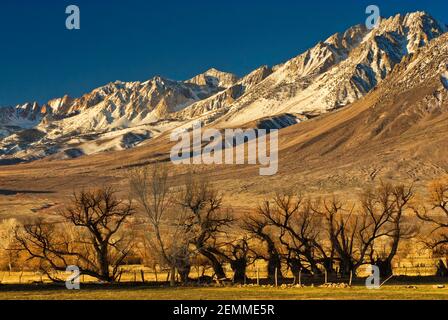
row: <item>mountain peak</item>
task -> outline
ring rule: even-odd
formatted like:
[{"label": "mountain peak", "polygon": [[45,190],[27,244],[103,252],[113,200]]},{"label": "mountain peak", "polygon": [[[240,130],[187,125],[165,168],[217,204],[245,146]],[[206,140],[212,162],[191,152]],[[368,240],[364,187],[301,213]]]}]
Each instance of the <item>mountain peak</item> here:
[{"label": "mountain peak", "polygon": [[186,81],[188,83],[193,83],[199,85],[207,85],[213,87],[228,88],[232,86],[238,82],[238,77],[234,74],[218,70],[215,68],[211,68],[203,73],[196,76],[191,79]]},{"label": "mountain peak", "polygon": [[209,69],[204,73],[207,74],[226,74],[228,73],[217,69],[213,67]]},{"label": "mountain peak", "polygon": [[402,14],[398,14],[386,19],[382,19],[379,28],[376,28],[377,32],[383,32],[406,29],[410,32],[423,32],[427,34],[432,35],[435,37],[447,31],[446,25],[440,22],[428,13],[424,11],[416,11],[404,15]]},{"label": "mountain peak", "polygon": [[364,24],[360,24],[349,28],[344,32],[339,32],[334,34],[327,39],[324,43],[327,44],[333,45],[335,48],[349,50],[357,46],[361,42],[363,37],[369,32]]}]

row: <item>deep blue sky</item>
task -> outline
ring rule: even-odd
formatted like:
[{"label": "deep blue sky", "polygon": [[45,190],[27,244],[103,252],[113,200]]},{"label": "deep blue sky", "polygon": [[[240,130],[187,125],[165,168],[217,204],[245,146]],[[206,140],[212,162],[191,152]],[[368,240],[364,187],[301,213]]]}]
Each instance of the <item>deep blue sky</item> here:
[{"label": "deep blue sky", "polygon": [[[443,22],[448,23],[448,5],[446,0],[384,0],[311,1],[273,0],[108,0],[0,0],[0,106],[17,104],[28,101],[44,102],[52,98],[68,94],[76,97],[94,88],[115,80],[131,81],[146,80],[157,74],[179,80],[187,79],[212,67],[242,75],[264,64],[273,65],[284,61],[298,54],[334,33],[366,20],[365,7],[371,3],[380,6],[382,16],[424,9]],[[81,31],[70,31],[65,28],[65,7],[70,4],[79,5],[81,12]]]}]

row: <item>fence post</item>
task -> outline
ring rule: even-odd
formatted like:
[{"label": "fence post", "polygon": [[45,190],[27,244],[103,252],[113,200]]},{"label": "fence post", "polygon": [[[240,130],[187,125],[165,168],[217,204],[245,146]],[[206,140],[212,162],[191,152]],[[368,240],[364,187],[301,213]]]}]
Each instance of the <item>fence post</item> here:
[{"label": "fence post", "polygon": [[144,271],[145,270],[141,269],[141,274],[142,282],[145,283]]},{"label": "fence post", "polygon": [[326,268],[324,272],[325,278],[325,283],[323,284],[327,284],[328,282],[328,276]]},{"label": "fence post", "polygon": [[275,287],[278,287],[278,269],[276,266],[275,273]]},{"label": "fence post", "polygon": [[352,285],[353,271],[350,271],[350,273],[349,286],[353,286]]},{"label": "fence post", "polygon": [[156,284],[158,282],[158,278],[157,267],[155,264],[154,269],[155,278]]},{"label": "fence post", "polygon": [[302,279],[301,281],[302,274],[302,270],[300,267],[299,272],[299,286],[302,286]]},{"label": "fence post", "polygon": [[256,274],[257,282],[257,286],[261,285],[260,284],[260,278],[259,271],[259,267],[257,266]]},{"label": "fence post", "polygon": [[19,277],[19,284],[23,283],[22,282],[23,271],[22,269]]}]

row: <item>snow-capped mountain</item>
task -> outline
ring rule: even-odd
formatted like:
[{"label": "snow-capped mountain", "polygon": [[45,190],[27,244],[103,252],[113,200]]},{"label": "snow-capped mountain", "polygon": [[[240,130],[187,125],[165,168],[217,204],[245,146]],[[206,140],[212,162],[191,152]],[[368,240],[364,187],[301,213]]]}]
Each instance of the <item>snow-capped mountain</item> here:
[{"label": "snow-capped mountain", "polygon": [[192,83],[201,86],[205,86],[205,85],[213,87],[227,88],[232,86],[238,81],[238,77],[232,73],[228,73],[220,71],[214,68],[213,68],[203,73],[198,75],[191,79],[186,81],[186,83]]},{"label": "snow-capped mountain", "polygon": [[14,107],[8,107],[0,108],[0,139],[10,134],[15,131],[24,129],[31,128],[39,124],[43,118],[45,114],[45,110],[39,106],[36,102],[32,103],[28,103]]},{"label": "snow-capped mountain", "polygon": [[[4,139],[0,141],[0,157],[32,160],[55,154],[63,158],[106,151],[130,148],[160,133],[176,126],[177,121],[171,121],[170,115],[179,111],[198,101],[201,101],[223,90],[237,80],[237,76],[212,70],[195,78],[197,83],[193,81],[180,82],[157,77],[145,82],[123,82],[117,81],[96,89],[78,99],[73,99],[67,96],[52,100],[40,108],[37,104],[0,109],[0,126]],[[23,141],[23,137],[19,131],[33,128],[35,139]],[[201,84],[200,79],[206,76],[208,81]]]},{"label": "snow-capped mountain", "polygon": [[292,112],[318,114],[348,105],[366,94],[382,81],[405,56],[412,54],[421,47],[425,46],[430,41],[447,31],[447,27],[422,11],[404,15],[398,15],[381,21],[379,27],[370,31],[361,25],[353,27],[343,33],[337,33],[304,53],[280,66],[275,72],[234,105],[226,120],[236,125],[254,120],[259,116],[275,113]]},{"label": "snow-capped mountain", "polygon": [[[117,81],[96,89],[80,98],[63,97],[54,99],[42,106],[32,103],[14,107],[0,108],[0,161],[25,161],[46,157],[67,158],[107,151],[131,148],[163,133],[198,119],[207,124],[223,127],[247,126],[283,127],[347,105],[363,97],[385,79],[402,60],[409,59],[424,46],[447,31],[447,27],[422,11],[383,19],[377,28],[368,31],[364,25],[355,26],[342,33],[337,33],[289,61],[273,67],[263,66],[240,79],[233,74],[211,69],[186,81],[177,81],[156,77],[145,82],[123,82]],[[439,75],[442,82],[448,87],[447,73]]]}]

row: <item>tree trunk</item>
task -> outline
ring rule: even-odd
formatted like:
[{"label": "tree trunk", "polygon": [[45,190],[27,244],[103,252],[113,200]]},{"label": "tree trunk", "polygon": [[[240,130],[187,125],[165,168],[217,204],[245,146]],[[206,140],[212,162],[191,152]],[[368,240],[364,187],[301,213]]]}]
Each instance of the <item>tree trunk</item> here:
[{"label": "tree trunk", "polygon": [[281,258],[279,253],[275,245],[274,241],[267,235],[263,235],[263,240],[266,241],[267,245],[268,259],[267,258],[268,266],[267,264],[268,277],[270,281],[274,280],[276,271],[276,269],[278,270],[278,274],[277,275],[279,279],[283,279],[283,275],[281,271]]},{"label": "tree trunk", "polygon": [[223,268],[221,263],[219,261],[215,256],[215,255],[204,249],[199,250],[199,252],[209,260],[211,264],[215,274],[218,279],[225,279],[226,277],[226,275]]},{"label": "tree trunk", "polygon": [[175,286],[176,282],[175,278],[176,276],[176,268],[173,266],[172,265],[170,272],[170,286],[173,287]]},{"label": "tree trunk", "polygon": [[231,262],[231,267],[234,273],[234,282],[237,283],[244,283],[246,278],[246,273],[247,263],[246,259],[239,259]]},{"label": "tree trunk", "polygon": [[382,278],[386,278],[392,275],[393,273],[391,260],[390,262],[388,259],[384,259],[384,260],[379,259],[375,261],[375,264],[378,268],[379,266],[380,273],[380,277]]},{"label": "tree trunk", "polygon": [[100,266],[100,272],[101,280],[108,282],[113,282],[114,279],[110,276],[110,272],[109,268],[110,266],[108,256],[108,249],[107,244],[102,244],[98,246],[97,253]]},{"label": "tree trunk", "polygon": [[448,269],[446,265],[445,264],[442,259],[439,259],[439,261],[437,265],[437,269],[436,276],[443,277],[447,277],[448,275]]},{"label": "tree trunk", "polygon": [[305,256],[310,265],[311,271],[313,275],[318,275],[322,273],[320,269],[318,267],[316,262],[312,256],[311,253],[307,253]]},{"label": "tree trunk", "polygon": [[327,272],[327,274],[334,274],[335,272],[333,264],[333,259],[331,258],[324,258],[323,260],[323,264],[324,268]]},{"label": "tree trunk", "polygon": [[310,274],[309,270],[303,267],[300,260],[296,258],[289,258],[287,261],[288,264],[291,270],[291,272],[296,280],[299,279],[300,275],[300,273],[305,274]]},{"label": "tree trunk", "polygon": [[342,276],[346,276],[350,275],[351,272],[355,273],[356,270],[355,269],[350,259],[342,259],[341,262],[340,267],[340,271]]},{"label": "tree trunk", "polygon": [[269,280],[274,280],[276,271],[276,268],[278,273],[277,275],[279,279],[283,279],[283,275],[281,271],[281,261],[279,256],[277,255],[270,255],[268,259],[267,269],[268,271],[268,276]]},{"label": "tree trunk", "polygon": [[189,264],[182,264],[178,265],[178,272],[180,276],[180,278],[182,283],[186,283],[189,279],[189,275],[191,270],[191,265]]}]

